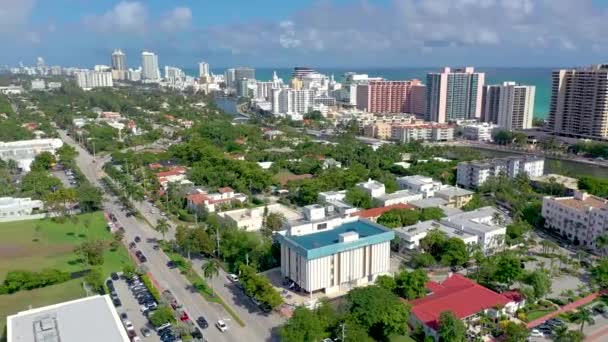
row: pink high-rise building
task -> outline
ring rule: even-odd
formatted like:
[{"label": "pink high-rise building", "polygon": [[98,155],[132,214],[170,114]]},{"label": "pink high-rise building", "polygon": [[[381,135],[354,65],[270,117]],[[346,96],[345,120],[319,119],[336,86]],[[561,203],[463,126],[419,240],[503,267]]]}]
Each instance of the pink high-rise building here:
[{"label": "pink high-rise building", "polygon": [[412,80],[410,81],[372,81],[365,85],[359,85],[357,88],[357,108],[363,110],[373,113],[402,113],[425,114],[426,99],[426,87],[418,80]]}]

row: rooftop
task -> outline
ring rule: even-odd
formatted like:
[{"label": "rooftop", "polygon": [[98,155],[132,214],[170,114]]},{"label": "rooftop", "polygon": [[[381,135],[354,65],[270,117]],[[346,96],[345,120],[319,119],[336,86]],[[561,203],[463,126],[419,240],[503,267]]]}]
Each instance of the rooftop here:
[{"label": "rooftop", "polygon": [[567,206],[571,208],[578,209],[585,209],[590,207],[595,209],[608,208],[608,201],[602,198],[584,193],[585,194],[581,193],[580,196],[569,197],[555,198],[555,201],[562,205]]},{"label": "rooftop", "polygon": [[418,200],[408,203],[418,208],[427,208],[445,206],[448,202],[447,200],[437,197],[429,197],[427,198]]},{"label": "rooftop", "polygon": [[355,184],[360,187],[362,187],[368,189],[377,189],[384,188],[384,184],[375,180],[369,179],[368,180],[368,181]]},{"label": "rooftop", "polygon": [[419,185],[430,184],[434,182],[432,178],[430,177],[423,176],[419,175],[414,175],[410,176],[401,177],[397,180],[402,181],[412,184],[417,185]]},{"label": "rooftop", "polygon": [[377,197],[377,199],[382,200],[396,199],[413,196],[420,196],[422,199],[422,195],[418,193],[407,190],[400,190],[392,193],[386,193],[382,195]]},{"label": "rooftop", "polygon": [[439,190],[434,193],[436,194],[443,195],[449,197],[465,196],[469,196],[474,194],[474,192],[461,188],[453,186],[444,186]]},{"label": "rooftop", "polygon": [[457,318],[462,319],[475,314],[483,310],[492,308],[498,305],[505,305],[512,301],[511,297],[504,296],[484,287],[461,275],[455,274],[450,277],[441,283],[435,282],[431,282],[427,283],[427,288],[433,292],[424,298],[411,301],[412,307],[412,313],[422,322],[433,329],[437,329],[440,313],[446,311],[452,311]]},{"label": "rooftop", "polygon": [[92,342],[129,342],[128,337],[108,295],[102,296],[97,295],[84,298],[21,312],[7,317],[7,342],[79,342],[83,341]]},{"label": "rooftop", "polygon": [[[508,223],[507,218],[504,214],[493,207],[487,206],[468,212],[464,212],[446,217],[441,220],[442,223],[452,226],[465,227],[470,230],[481,232],[491,232],[500,229],[504,229]],[[499,215],[505,221],[501,223],[495,221],[495,215]]]},{"label": "rooftop", "polygon": [[[295,236],[286,235],[286,232],[278,235],[279,240],[292,246],[302,255],[308,259],[313,259],[360,247],[390,241],[395,237],[393,231],[378,224],[365,220],[360,219],[356,221],[345,223],[335,228],[310,234]],[[358,234],[358,239],[346,242],[340,242],[340,238],[342,234],[348,232],[354,232]]]},{"label": "rooftop", "polygon": [[396,233],[407,238],[415,236],[430,231],[428,230],[437,229],[445,233],[449,238],[454,237],[460,238],[464,240],[466,239],[475,237],[475,235],[467,233],[461,230],[451,227],[439,222],[431,220],[419,222],[417,224],[405,227],[395,229]]},{"label": "rooftop", "polygon": [[386,212],[395,209],[414,209],[414,207],[410,205],[406,204],[394,204],[396,205],[391,205],[383,207],[369,209],[356,212],[351,214],[351,216],[357,216],[368,219],[371,218],[375,218],[380,216]]}]

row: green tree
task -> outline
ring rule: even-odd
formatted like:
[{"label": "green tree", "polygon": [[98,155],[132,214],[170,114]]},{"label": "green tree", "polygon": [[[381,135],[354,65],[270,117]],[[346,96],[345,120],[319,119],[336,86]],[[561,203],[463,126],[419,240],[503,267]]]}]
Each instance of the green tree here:
[{"label": "green tree", "polygon": [[348,191],[345,198],[346,202],[356,207],[361,208],[367,209],[371,208],[373,204],[371,196],[365,190],[355,187]]},{"label": "green tree", "polygon": [[440,338],[439,342],[466,342],[466,327],[462,321],[454,315],[454,313],[450,311],[445,311],[440,313],[439,322],[439,327],[438,334]]},{"label": "green tree", "polygon": [[443,253],[439,256],[442,264],[445,265],[455,266],[464,265],[469,259],[469,252],[467,247],[463,240],[454,237],[448,239],[445,244],[443,248]]},{"label": "green tree", "polygon": [[421,209],[419,220],[421,221],[434,220],[439,220],[445,216],[443,209],[436,207],[438,208],[425,208]]},{"label": "green tree", "polygon": [[577,330],[568,330],[567,326],[560,326],[555,329],[553,341],[556,342],[583,342],[585,339],[585,335],[581,332]]},{"label": "green tree", "polygon": [[590,308],[585,307],[581,307],[574,313],[573,317],[573,321],[579,323],[580,323],[580,331],[582,334],[585,324],[591,325],[595,324],[595,320],[592,313]]},{"label": "green tree", "polygon": [[592,283],[598,286],[602,289],[608,288],[608,258],[602,258],[597,265],[590,270],[591,278]]},{"label": "green tree", "polygon": [[[211,259],[206,262],[203,266],[203,273],[204,277],[210,281],[213,278],[218,276],[220,267],[219,262],[215,259]],[[211,285],[212,290],[213,292],[213,288]]]},{"label": "green tree", "polygon": [[276,212],[272,212],[267,215],[265,221],[265,228],[266,228],[272,232],[279,231],[282,227],[285,220],[285,218],[283,214]]},{"label": "green tree", "polygon": [[104,259],[103,255],[105,251],[106,247],[104,242],[99,240],[88,240],[75,247],[74,251],[77,255],[81,256],[84,261],[88,264],[92,266],[101,265],[104,263]]},{"label": "green tree", "polygon": [[327,336],[325,331],[326,327],[318,316],[312,311],[304,307],[297,307],[294,311],[292,317],[288,320],[284,326],[280,328],[279,333],[282,341],[289,342],[307,342],[320,341]]},{"label": "green tree", "polygon": [[124,265],[122,270],[123,274],[124,277],[128,279],[132,278],[135,273],[136,269],[134,265],[130,263]]},{"label": "green tree", "polygon": [[403,304],[396,295],[385,289],[378,286],[373,285],[371,286],[355,288],[348,293],[347,298],[351,315],[358,323],[368,331],[369,335],[378,340],[383,340],[394,334],[404,334],[409,316],[409,307]]},{"label": "green tree", "polygon": [[435,258],[429,253],[423,252],[418,252],[413,254],[410,261],[413,268],[426,268],[434,265],[436,262]]},{"label": "green tree", "polygon": [[412,300],[424,297],[426,294],[426,284],[429,280],[429,279],[425,271],[421,270],[415,270],[411,272],[406,271],[402,271],[395,276],[396,287],[395,292],[400,296],[409,300]]},{"label": "green tree", "polygon": [[78,153],[75,148],[70,145],[66,144],[62,144],[64,145],[58,149],[57,150],[57,157],[58,155],[60,161],[65,164],[73,162],[78,155]]},{"label": "green tree", "polygon": [[91,212],[100,209],[102,205],[103,194],[101,190],[87,182],[85,182],[80,184],[76,190],[76,200],[78,201],[81,212]]},{"label": "green tree", "polygon": [[517,242],[521,241],[524,235],[532,229],[529,223],[523,221],[519,221],[509,224],[506,228],[506,232],[508,239],[510,243]]},{"label": "green tree", "polygon": [[84,279],[84,280],[91,288],[93,290],[97,292],[101,292],[101,289],[102,291],[104,285],[104,281],[102,273],[100,269],[98,268],[92,268],[86,275]]},{"label": "green tree", "polygon": [[[336,325],[333,332],[336,337],[335,341],[354,342],[373,342],[374,340],[368,334],[365,328],[352,319],[348,318],[344,323],[344,327],[340,324]],[[345,337],[342,341],[342,334],[343,330]]]},{"label": "green tree", "polygon": [[166,219],[162,218],[157,221],[157,225],[155,226],[155,230],[162,234],[164,241],[166,233],[168,232],[170,227],[168,222]]},{"label": "green tree", "polygon": [[551,288],[552,282],[550,277],[548,273],[540,270],[536,270],[531,272],[524,277],[524,282],[529,285],[533,288],[535,298],[541,299],[546,295],[551,292]]},{"label": "green tree", "polygon": [[505,328],[505,339],[502,341],[509,342],[515,342],[526,341],[529,335],[529,331],[525,324],[518,324],[509,320]]},{"label": "green tree", "polygon": [[596,247],[600,249],[602,256],[605,256],[606,254],[606,247],[608,247],[608,234],[603,234],[599,236],[598,236],[595,241]]},{"label": "green tree", "polygon": [[385,289],[392,292],[396,289],[397,285],[396,280],[392,276],[386,275],[382,275],[377,277],[375,283],[376,285]]},{"label": "green tree", "polygon": [[166,305],[160,305],[149,317],[149,321],[153,326],[158,327],[168,322],[173,323],[176,321],[172,309]]},{"label": "green tree", "polygon": [[30,167],[31,170],[36,171],[46,171],[50,169],[55,163],[55,159],[54,155],[49,152],[45,151],[38,154],[35,158]]},{"label": "green tree", "polygon": [[521,260],[513,254],[506,254],[499,257],[496,266],[496,270],[493,276],[494,279],[498,281],[506,284],[510,287],[514,281],[518,280],[522,277],[523,273],[521,266]]}]

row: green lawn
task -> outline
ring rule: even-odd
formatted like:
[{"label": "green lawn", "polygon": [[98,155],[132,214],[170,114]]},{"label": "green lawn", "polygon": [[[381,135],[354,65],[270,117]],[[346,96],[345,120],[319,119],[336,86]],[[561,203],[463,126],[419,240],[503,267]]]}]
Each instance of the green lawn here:
[{"label": "green lawn", "polygon": [[548,309],[542,309],[532,310],[527,313],[527,317],[529,323],[530,322],[546,315],[557,310],[556,308],[552,308]]},{"label": "green lawn", "polygon": [[[39,271],[45,268],[53,268],[69,272],[79,271],[90,267],[80,261],[73,251],[75,246],[88,239],[96,239],[111,242],[113,237],[106,227],[106,223],[102,213],[97,213],[79,215],[62,223],[58,223],[48,219],[16,222],[0,223],[0,281],[3,281],[7,272],[13,270],[20,270]],[[20,311],[27,310],[29,306],[40,307],[81,297],[84,295],[80,278],[63,283],[30,291],[22,291],[9,295],[0,295],[0,328],[4,329],[6,321],[6,316]],[[104,263],[102,267],[104,274],[109,276],[110,272],[120,271],[125,264],[132,263],[125,247],[122,245],[116,250],[107,249],[104,255]]]},{"label": "green lawn", "polygon": [[409,336],[407,335],[392,335],[389,337],[389,341],[392,342],[414,342],[416,341]]},{"label": "green lawn", "polygon": [[[73,219],[68,219],[63,223],[58,223],[48,219],[2,223],[0,225],[0,279],[3,279],[6,273],[11,270],[28,270],[35,271],[47,268],[54,268],[70,272],[77,271],[87,268],[73,252],[74,247],[87,239],[94,239],[112,241],[112,236],[106,228],[106,223],[102,213],[91,213],[77,216]],[[122,245],[117,250],[113,251],[108,248],[104,256],[103,272],[108,274],[113,271],[120,271],[125,264],[130,262],[126,249]]]},{"label": "green lawn", "polygon": [[[67,282],[55,285],[29,291],[23,291],[8,295],[0,295],[0,335],[2,335],[6,324],[6,317],[21,311],[28,310],[30,306],[33,308],[40,307],[83,297],[85,294],[80,280],[76,279]],[[0,341],[4,341],[4,336],[0,336]]]}]

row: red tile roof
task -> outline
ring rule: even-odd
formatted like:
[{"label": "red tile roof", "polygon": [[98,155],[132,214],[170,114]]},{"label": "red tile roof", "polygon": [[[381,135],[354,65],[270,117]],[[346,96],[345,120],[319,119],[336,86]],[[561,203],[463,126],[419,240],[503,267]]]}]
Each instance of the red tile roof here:
[{"label": "red tile roof", "polygon": [[185,168],[180,166],[175,166],[177,167],[173,167],[167,171],[156,173],[156,177],[160,178],[165,177],[178,175],[187,173]]},{"label": "red tile roof", "polygon": [[364,218],[376,218],[389,211],[393,209],[408,209],[413,210],[414,208],[413,206],[406,204],[393,204],[395,205],[384,206],[386,207],[373,208],[356,212],[351,214],[351,216],[358,216]]},{"label": "red tile roof", "polygon": [[412,307],[412,313],[422,322],[426,325],[434,329],[438,329],[438,322],[440,314],[445,311],[452,311],[457,318],[462,319],[468,317],[486,309],[492,308],[498,305],[503,306],[512,301],[504,296],[484,287],[469,279],[456,273],[441,283],[433,282],[427,283],[427,287],[433,292],[431,294],[423,298],[411,301]]},{"label": "red tile roof", "polygon": [[234,190],[232,188],[228,187],[223,187],[218,189],[218,192],[223,194],[225,193],[234,192]]}]

